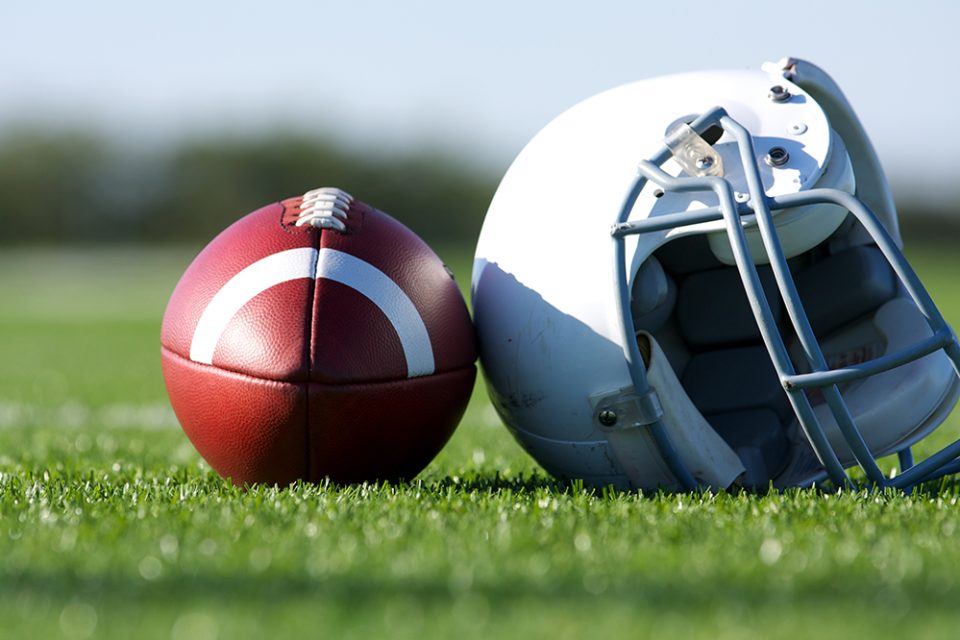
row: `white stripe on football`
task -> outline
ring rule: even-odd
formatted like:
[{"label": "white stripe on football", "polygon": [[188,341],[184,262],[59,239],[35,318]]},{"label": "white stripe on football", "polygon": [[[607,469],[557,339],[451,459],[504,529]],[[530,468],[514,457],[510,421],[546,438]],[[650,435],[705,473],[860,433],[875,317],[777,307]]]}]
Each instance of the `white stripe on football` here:
[{"label": "white stripe on football", "polygon": [[255,262],[236,274],[216,293],[202,313],[195,330],[190,349],[190,360],[211,365],[216,347],[229,322],[241,308],[256,296],[272,287],[288,281],[303,278],[329,279],[350,287],[373,302],[384,314],[396,332],[406,358],[408,378],[433,374],[435,366],[431,342],[423,320],[410,298],[391,278],[369,263],[349,254],[332,249],[298,248],[273,254]]}]

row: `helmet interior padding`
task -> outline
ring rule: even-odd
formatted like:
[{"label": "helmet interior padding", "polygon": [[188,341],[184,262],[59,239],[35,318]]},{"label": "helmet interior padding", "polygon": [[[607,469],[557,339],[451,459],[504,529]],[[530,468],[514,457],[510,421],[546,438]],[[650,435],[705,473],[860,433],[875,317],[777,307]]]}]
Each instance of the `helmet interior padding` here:
[{"label": "helmet interior padding", "polygon": [[[643,318],[636,318],[638,327],[664,338],[665,350],[683,350],[683,357],[668,353],[671,362],[683,364],[676,373],[687,394],[709,423],[741,459],[747,470],[746,484],[766,484],[785,468],[791,456],[791,430],[796,430],[796,418],[764,346],[737,269],[709,260],[703,238],[689,237],[668,244],[655,254],[672,286],[676,286],[676,303],[669,313],[646,313],[646,317],[666,318],[659,327],[644,326]],[[827,242],[790,261],[791,270],[807,315],[819,339],[861,322],[898,294],[897,278],[876,246],[853,246],[831,253]],[[789,343],[794,338],[770,266],[759,266],[760,279],[778,327]],[[803,362],[794,362],[798,370],[809,369]],[[816,405],[823,398],[811,398]],[[691,263],[701,268],[690,270]]]}]

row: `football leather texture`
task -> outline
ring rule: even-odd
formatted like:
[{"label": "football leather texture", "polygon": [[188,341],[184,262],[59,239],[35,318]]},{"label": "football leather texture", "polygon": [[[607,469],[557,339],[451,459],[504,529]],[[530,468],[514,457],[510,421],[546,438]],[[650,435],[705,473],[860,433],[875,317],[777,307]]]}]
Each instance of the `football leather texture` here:
[{"label": "football leather texture", "polygon": [[315,482],[329,479],[338,483],[411,479],[443,448],[462,416],[475,381],[476,337],[463,299],[449,271],[422,239],[392,217],[337,190],[323,189],[338,194],[336,211],[326,210],[304,225],[313,192],[266,206],[238,220],[214,239],[192,262],[173,291],[164,315],[161,333],[162,369],[171,404],[187,436],[214,470],[238,485],[265,483],[284,485],[300,479]]}]

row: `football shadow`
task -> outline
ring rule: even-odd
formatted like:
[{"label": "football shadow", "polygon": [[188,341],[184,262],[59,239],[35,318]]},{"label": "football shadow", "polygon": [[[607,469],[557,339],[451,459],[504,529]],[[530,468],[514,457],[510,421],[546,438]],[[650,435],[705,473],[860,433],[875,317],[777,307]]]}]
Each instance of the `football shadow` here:
[{"label": "football shadow", "polygon": [[535,471],[517,476],[505,477],[496,471],[493,475],[479,475],[467,477],[449,476],[424,484],[428,488],[437,492],[444,492],[451,489],[471,493],[477,493],[497,495],[502,493],[521,494],[543,491],[554,492],[560,494],[573,490],[591,492],[589,489],[584,490],[581,483],[576,481],[557,479]]}]

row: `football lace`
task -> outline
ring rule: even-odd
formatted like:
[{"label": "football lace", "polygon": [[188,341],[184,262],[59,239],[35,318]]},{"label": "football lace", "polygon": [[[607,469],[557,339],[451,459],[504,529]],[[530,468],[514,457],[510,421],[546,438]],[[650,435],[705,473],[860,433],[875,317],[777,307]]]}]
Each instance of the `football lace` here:
[{"label": "football lace", "polygon": [[349,209],[353,201],[353,196],[338,188],[326,187],[312,190],[304,194],[295,226],[311,225],[316,228],[330,229],[345,233]]}]

